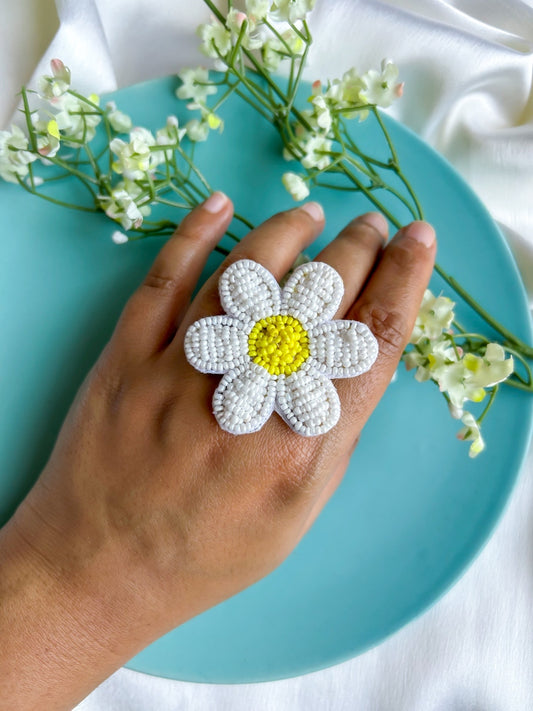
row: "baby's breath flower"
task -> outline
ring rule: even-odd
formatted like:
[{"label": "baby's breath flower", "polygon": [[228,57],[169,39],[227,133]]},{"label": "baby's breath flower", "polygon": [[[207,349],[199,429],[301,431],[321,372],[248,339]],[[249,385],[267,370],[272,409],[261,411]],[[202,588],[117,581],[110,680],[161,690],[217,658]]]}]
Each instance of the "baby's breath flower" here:
[{"label": "baby's breath flower", "polygon": [[312,99],[312,103],[314,106],[314,111],[316,118],[316,125],[327,134],[331,128],[332,122],[332,115],[323,95],[317,95]]},{"label": "baby's breath flower", "polygon": [[443,296],[436,296],[428,289],[426,289],[421,306],[419,310],[410,341],[412,343],[418,343],[422,337],[434,340],[439,338],[444,330],[449,328],[454,318],[454,313],[453,311],[455,304],[451,299]]},{"label": "baby's breath flower", "polygon": [[107,103],[106,107],[107,117],[112,127],[116,132],[123,133],[129,132],[132,128],[132,120],[128,115],[117,109],[116,103],[112,101]]},{"label": "baby's breath flower", "polygon": [[40,97],[53,102],[64,94],[70,88],[71,74],[69,68],[65,66],[61,60],[52,58],[51,62],[52,76],[48,75],[41,76],[38,84]]},{"label": "baby's breath flower", "polygon": [[373,104],[383,108],[388,108],[401,94],[403,85],[397,83],[398,73],[399,75],[398,67],[390,60],[384,59],[381,64],[381,71],[369,70],[362,78],[365,87],[360,91],[360,96],[366,103]]},{"label": "baby's breath flower", "polygon": [[0,131],[0,177],[9,182],[18,183],[18,178],[22,179],[27,176],[29,171],[28,164],[36,160],[37,156],[28,150],[28,139],[19,127],[12,125],[10,131]]},{"label": "baby's breath flower", "polygon": [[206,121],[203,120],[201,121],[197,119],[193,119],[187,123],[185,127],[187,132],[187,135],[191,141],[196,142],[201,142],[206,140],[208,136],[209,132],[209,126]]},{"label": "baby's breath flower", "polygon": [[446,364],[451,364],[457,361],[458,356],[463,355],[460,349],[455,350],[448,339],[439,339],[431,340],[427,337],[423,337],[418,340],[414,349],[406,353],[403,357],[407,370],[409,370],[416,367],[415,379],[420,382],[424,382],[432,378],[435,372],[440,368]]},{"label": "baby's breath flower", "polygon": [[112,191],[110,196],[99,196],[99,201],[100,205],[108,217],[120,223],[125,230],[131,229],[132,227],[139,228],[142,224],[144,217],[150,214],[151,210],[148,204],[150,199],[148,195],[142,195],[143,191],[137,184],[127,180],[116,186]]},{"label": "baby's breath flower", "polygon": [[465,426],[459,431],[457,435],[458,439],[472,442],[469,451],[469,456],[472,458],[477,456],[485,448],[485,444],[481,434],[479,423],[470,412],[464,412],[461,419]]},{"label": "baby's breath flower", "polygon": [[119,174],[123,174],[126,179],[131,181],[143,179],[148,171],[155,169],[161,156],[157,156],[156,152],[151,152],[150,147],[155,145],[156,140],[152,133],[146,129],[141,127],[136,127],[130,132],[129,143],[119,138],[114,138],[110,143],[110,149],[117,156],[117,160],[113,162],[112,167],[113,171]]},{"label": "baby's breath flower", "polygon": [[205,103],[207,96],[214,94],[218,91],[215,86],[209,83],[209,71],[201,66],[196,68],[188,68],[181,71],[178,75],[183,84],[176,90],[176,96],[181,99],[192,99],[194,104],[193,108],[197,108]]},{"label": "baby's breath flower", "polygon": [[438,384],[441,391],[447,393],[450,403],[455,409],[457,414],[461,415],[463,406],[466,401],[481,402],[486,394],[486,388],[490,388],[507,379],[512,373],[514,369],[514,361],[512,357],[506,358],[505,350],[497,343],[488,343],[482,356],[471,353],[467,353],[459,359],[454,358],[454,362],[436,363],[434,367],[430,367],[431,376]]},{"label": "baby's breath flower", "polygon": [[[88,143],[95,137],[96,129],[101,120],[101,115],[89,103],[69,94],[65,94],[57,99],[56,105],[59,109],[54,118],[65,142],[72,141],[76,143],[82,141]],[[99,97],[92,93],[87,100],[98,107],[99,101]]]},{"label": "baby's breath flower", "polygon": [[112,241],[116,244],[123,244],[127,242],[128,242],[128,236],[124,233],[118,230],[116,230],[112,233],[111,237]]},{"label": "baby's breath flower", "polygon": [[305,154],[301,160],[302,165],[307,169],[314,168],[321,170],[325,168],[330,164],[331,160],[330,155],[324,155],[322,151],[331,151],[332,141],[326,138],[322,135],[309,134],[309,136],[304,142],[300,144]]},{"label": "baby's breath flower", "polygon": [[186,132],[186,128],[179,128],[179,123],[177,117],[172,115],[167,118],[166,126],[156,132],[156,144],[163,146],[171,146],[171,149],[163,151],[152,151],[152,163],[155,165],[171,160],[174,148],[179,144]]},{"label": "baby's breath flower", "polygon": [[300,201],[306,198],[310,192],[306,182],[302,176],[293,172],[285,172],[282,177],[282,181],[284,186],[291,195],[295,201]]},{"label": "baby's breath flower", "polygon": [[271,0],[246,0],[246,11],[251,20],[256,24],[262,21],[266,18],[267,14],[270,10],[271,4]]},{"label": "baby's breath flower", "polygon": [[230,31],[213,19],[210,23],[202,24],[198,27],[197,33],[203,42],[201,49],[203,53],[210,57],[217,58],[220,54],[223,58],[228,54],[232,47]]},{"label": "baby's breath flower", "polygon": [[260,33],[254,32],[255,28],[255,21],[244,13],[235,8],[231,8],[227,15],[226,22],[226,27],[232,32],[232,37],[236,40],[239,36],[241,32],[243,23],[247,23],[244,33],[241,39],[242,46],[246,49],[252,50],[259,49],[263,44],[263,39]]},{"label": "baby's breath flower", "polygon": [[194,142],[206,141],[210,129],[213,130],[219,129],[221,133],[224,127],[224,123],[220,116],[206,109],[202,113],[202,120],[194,119],[188,122],[185,127],[186,132],[190,140]]},{"label": "baby's breath flower", "polygon": [[55,157],[60,148],[60,142],[61,136],[56,119],[53,119],[48,121],[44,120],[37,120],[34,125],[37,131],[41,134],[37,138],[37,146],[39,154],[47,158]]},{"label": "baby's breath flower", "polygon": [[362,104],[360,96],[360,92],[365,86],[362,78],[354,66],[343,74],[342,79],[336,79],[331,82],[325,94],[326,98],[330,99],[339,108],[347,108],[351,106],[358,106]]},{"label": "baby's breath flower", "polygon": [[306,16],[314,7],[316,0],[274,0],[271,10],[272,18],[278,21],[286,21],[294,23],[298,20],[303,20]]},{"label": "baby's breath flower", "polygon": [[287,55],[291,55],[296,57],[302,55],[305,47],[302,38],[291,28],[289,28],[281,34],[283,41],[276,37],[272,37],[266,40],[262,47],[262,53],[263,63],[266,69],[270,71],[274,71],[278,68],[281,61],[288,58]]}]

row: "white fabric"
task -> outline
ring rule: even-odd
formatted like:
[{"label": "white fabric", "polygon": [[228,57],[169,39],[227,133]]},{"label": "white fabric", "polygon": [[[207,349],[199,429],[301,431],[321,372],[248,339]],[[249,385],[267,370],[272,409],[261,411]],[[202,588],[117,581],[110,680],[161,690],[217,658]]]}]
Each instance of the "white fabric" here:
[{"label": "white fabric", "polygon": [[[488,544],[460,582],[431,610],[367,654],[330,669],[294,679],[265,684],[233,686],[200,685],[164,680],[121,669],[78,706],[78,711],[181,711],[189,710],[266,711],[521,711],[533,708],[533,457],[531,453],[504,517]],[[448,157],[473,186],[510,237],[531,297],[533,293],[533,96],[531,90],[533,63],[533,0],[319,0],[311,22],[316,42],[307,74],[308,78],[335,76],[354,63],[362,69],[375,65],[385,54],[397,60],[406,83],[404,98],[393,113]],[[4,5],[0,34],[0,56],[4,79],[0,108],[0,123],[6,125],[15,105],[11,94],[30,75],[32,66],[40,73],[54,56],[62,57],[71,67],[78,87],[101,91],[165,74],[198,61],[194,28],[207,14],[200,0],[84,0],[56,0],[60,24],[58,34],[52,0],[19,0]],[[39,62],[48,40],[50,45]]]}]

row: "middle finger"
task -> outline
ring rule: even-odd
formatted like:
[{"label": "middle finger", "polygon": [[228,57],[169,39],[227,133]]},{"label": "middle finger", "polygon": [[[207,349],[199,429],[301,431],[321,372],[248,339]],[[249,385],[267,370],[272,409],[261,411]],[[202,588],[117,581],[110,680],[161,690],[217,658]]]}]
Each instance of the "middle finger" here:
[{"label": "middle finger", "polygon": [[388,234],[388,223],[382,214],[377,212],[368,212],[356,218],[346,225],[335,239],[331,242],[316,256],[315,260],[327,263],[339,273],[344,283],[344,295],[334,318],[343,318],[349,308],[358,296],[374,266],[385,244]]}]

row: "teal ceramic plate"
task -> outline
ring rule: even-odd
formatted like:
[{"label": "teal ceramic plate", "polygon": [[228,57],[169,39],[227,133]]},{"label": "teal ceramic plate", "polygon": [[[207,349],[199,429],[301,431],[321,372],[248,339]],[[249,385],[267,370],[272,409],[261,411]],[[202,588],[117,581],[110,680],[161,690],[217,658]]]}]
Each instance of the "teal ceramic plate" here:
[{"label": "teal ceramic plate", "polygon": [[[156,642],[128,663],[132,669],[176,679],[216,682],[250,682],[290,677],[338,663],[371,647],[426,609],[457,579],[488,537],[508,497],[524,455],[530,432],[531,403],[527,396],[504,387],[484,426],[489,449],[475,460],[468,459],[468,446],[454,438],[460,424],[451,420],[442,397],[432,385],[421,385],[401,369],[367,426],[342,484],[308,535],[280,568],[246,591],[203,614]],[[5,521],[45,463],[61,422],[81,380],[109,336],[121,308],[160,247],[162,238],[116,246],[109,240],[113,227],[102,215],[88,215],[51,206],[11,185],[0,185],[0,212],[3,222],[0,251],[1,364],[2,416],[0,426],[0,518]],[[388,122],[402,162],[439,236],[439,261],[497,317],[526,340],[531,336],[527,305],[517,269],[499,231],[478,199],[446,162],[411,133],[393,121]],[[294,206],[279,180],[288,166],[279,155],[278,136],[237,101],[224,106],[225,131],[198,147],[197,157],[212,185],[225,190],[248,218],[257,223],[276,211]],[[154,129],[164,124],[167,113],[189,118],[174,96],[175,80],[164,79],[119,91],[114,98],[135,120]],[[327,228],[312,250],[314,254],[355,214],[370,208],[363,198],[320,189],[312,195],[326,206]],[[382,150],[369,122],[355,126],[369,153]],[[459,309],[462,321],[475,328],[473,313]],[[210,260],[206,274],[220,261],[216,254]],[[444,285],[435,278],[433,288],[439,291]],[[68,197],[71,185],[61,194]]]}]

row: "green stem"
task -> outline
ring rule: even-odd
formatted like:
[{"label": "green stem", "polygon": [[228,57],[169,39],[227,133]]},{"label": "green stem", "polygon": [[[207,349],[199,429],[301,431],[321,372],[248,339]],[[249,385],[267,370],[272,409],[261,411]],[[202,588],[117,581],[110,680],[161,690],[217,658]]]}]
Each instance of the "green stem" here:
[{"label": "green stem", "polygon": [[367,198],[385,215],[394,226],[399,230],[402,226],[400,222],[367,187],[363,185],[354,174],[342,163],[340,166],[342,170],[357,186],[360,191],[364,193]]},{"label": "green stem", "polygon": [[236,88],[235,92],[238,96],[244,100],[253,108],[264,118],[271,123],[273,123],[271,116],[267,114],[261,106],[257,105],[243,92]]},{"label": "green stem", "polygon": [[439,264],[435,264],[435,270],[441,277],[468,305],[510,344],[520,350],[525,357],[533,358],[533,348],[520,339],[494,318],[451,276],[447,274]]},{"label": "green stem", "polygon": [[252,223],[246,218],[238,213],[234,212],[234,218],[241,222],[243,224],[251,230],[255,227],[253,223]]},{"label": "green stem", "polygon": [[390,167],[401,179],[408,191],[415,204],[417,213],[420,220],[424,219],[422,207],[410,183],[401,170],[397,153],[389,133],[384,123],[376,106],[372,106],[372,111],[378,122],[382,132],[385,137],[391,153],[393,163]]},{"label": "green stem", "polygon": [[22,86],[21,92],[24,108],[24,113],[32,150],[34,153],[38,153],[37,140],[35,136],[35,131],[31,119],[31,112],[27,96],[27,91],[25,86]]},{"label": "green stem", "polygon": [[478,424],[480,425],[489,411],[493,403],[499,388],[497,384],[493,388],[490,394],[490,397],[488,402],[480,416],[477,419]]},{"label": "green stem", "polygon": [[397,153],[393,143],[387,130],[376,106],[374,105],[370,105],[367,107],[371,110],[379,124],[387,142],[393,161],[398,167],[399,163]]},{"label": "green stem", "polygon": [[17,179],[20,185],[28,192],[52,203],[60,206],[85,212],[95,213],[101,211],[97,208],[91,208],[83,206],[76,205],[59,200],[46,195],[37,191],[33,190],[28,186],[24,182],[18,175]]},{"label": "green stem", "polygon": [[297,74],[293,84],[289,100],[287,106],[288,111],[291,111],[300,83],[303,70],[307,56],[311,44],[306,44],[304,51],[299,61],[299,64]]}]

